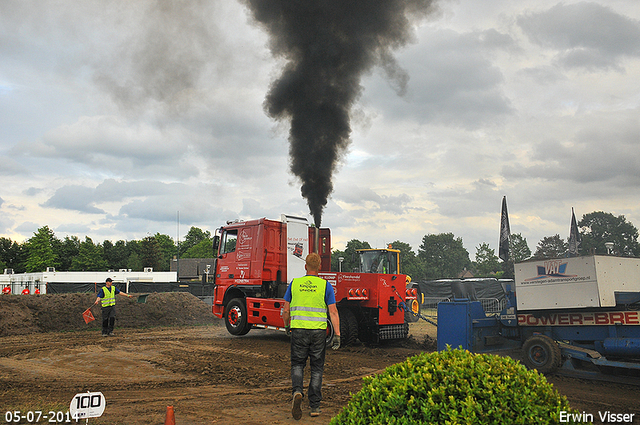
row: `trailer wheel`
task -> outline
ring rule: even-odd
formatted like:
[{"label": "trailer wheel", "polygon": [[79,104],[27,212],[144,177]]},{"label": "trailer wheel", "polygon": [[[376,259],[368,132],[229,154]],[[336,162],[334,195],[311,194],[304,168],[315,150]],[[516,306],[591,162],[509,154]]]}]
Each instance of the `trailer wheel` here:
[{"label": "trailer wheel", "polygon": [[358,337],[358,324],[357,319],[355,315],[351,309],[347,308],[338,308],[339,315],[341,336],[341,345],[344,346],[353,345],[357,341]]},{"label": "trailer wheel", "polygon": [[225,319],[225,324],[229,333],[233,335],[239,336],[247,334],[251,328],[251,326],[248,322],[247,310],[245,300],[240,298],[230,300],[226,307],[224,315]]},{"label": "trailer wheel", "polygon": [[542,373],[548,373],[552,372],[561,365],[561,352],[557,343],[549,337],[544,335],[534,335],[526,340],[523,346],[524,356],[524,362],[527,367],[531,369],[536,369]]}]

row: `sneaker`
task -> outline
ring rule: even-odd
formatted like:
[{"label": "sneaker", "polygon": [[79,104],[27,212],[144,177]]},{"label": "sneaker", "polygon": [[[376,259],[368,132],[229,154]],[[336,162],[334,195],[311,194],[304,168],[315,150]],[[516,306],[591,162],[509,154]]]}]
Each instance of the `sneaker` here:
[{"label": "sneaker", "polygon": [[102,337],[106,337],[109,335],[106,333],[102,333]]},{"label": "sneaker", "polygon": [[301,406],[303,396],[300,392],[296,392],[293,397],[292,408],[292,414],[294,419],[297,420],[301,419],[302,415]]},{"label": "sneaker", "polygon": [[310,416],[312,417],[316,417],[320,416],[321,412],[320,408],[318,407],[312,407],[310,411]]}]

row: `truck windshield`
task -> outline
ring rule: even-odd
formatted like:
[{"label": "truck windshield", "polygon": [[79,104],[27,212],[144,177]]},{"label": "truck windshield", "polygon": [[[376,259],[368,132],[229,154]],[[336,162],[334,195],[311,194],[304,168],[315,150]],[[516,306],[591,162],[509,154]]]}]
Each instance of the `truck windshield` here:
[{"label": "truck windshield", "polygon": [[360,270],[365,273],[398,274],[397,265],[397,253],[383,250],[381,251],[360,251]]}]

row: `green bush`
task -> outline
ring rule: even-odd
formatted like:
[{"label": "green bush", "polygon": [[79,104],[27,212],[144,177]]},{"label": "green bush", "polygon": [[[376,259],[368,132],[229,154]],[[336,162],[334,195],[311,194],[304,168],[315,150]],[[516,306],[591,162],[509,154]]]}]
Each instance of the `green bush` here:
[{"label": "green bush", "polygon": [[567,399],[556,391],[543,375],[528,369],[512,358],[483,354],[473,354],[465,350],[456,349],[441,352],[425,353],[408,359],[404,362],[389,367],[381,374],[364,378],[363,388],[354,395],[344,410],[331,420],[331,424],[516,424],[545,424],[560,423],[560,411],[571,412]]}]

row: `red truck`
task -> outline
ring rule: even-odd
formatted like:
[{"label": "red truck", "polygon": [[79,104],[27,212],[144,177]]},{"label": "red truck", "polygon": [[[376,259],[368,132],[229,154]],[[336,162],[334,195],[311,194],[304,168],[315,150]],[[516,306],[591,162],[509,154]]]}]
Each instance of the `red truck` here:
[{"label": "red truck", "polygon": [[[365,343],[377,343],[383,340],[400,339],[408,337],[408,324],[405,319],[406,304],[411,304],[417,297],[416,289],[407,288],[407,277],[398,271],[398,250],[368,250],[360,252],[362,266],[359,273],[331,272],[331,236],[329,228],[312,228],[304,218],[283,215],[279,221],[263,218],[254,220],[229,222],[218,230],[214,238],[214,250],[217,254],[214,277],[214,299],[212,310],[215,317],[224,318],[227,329],[232,335],[245,335],[251,328],[285,329],[282,317],[283,296],[291,279],[305,275],[305,258],[309,252],[318,252],[322,260],[320,276],[328,281],[333,287],[339,312],[342,342],[347,345],[359,340]],[[328,340],[332,338],[333,332],[329,321],[327,336]]]}]

